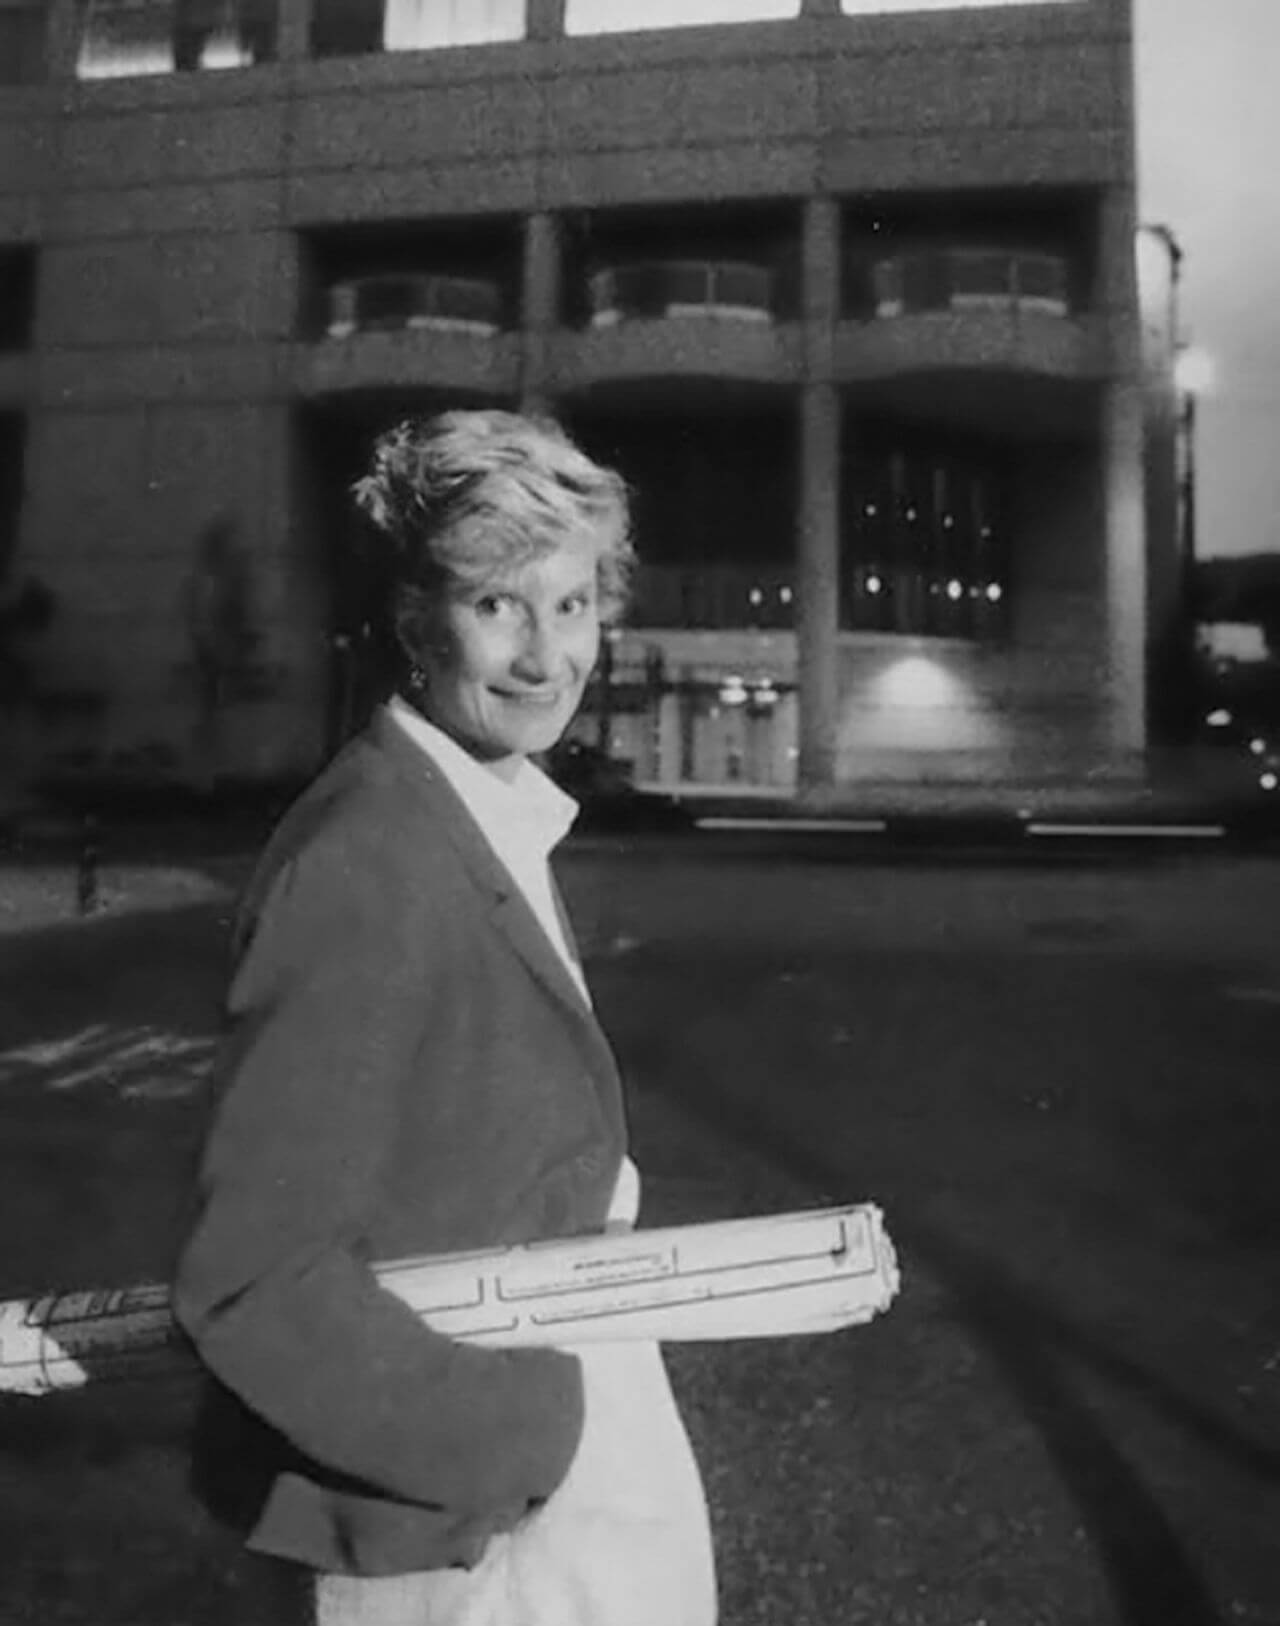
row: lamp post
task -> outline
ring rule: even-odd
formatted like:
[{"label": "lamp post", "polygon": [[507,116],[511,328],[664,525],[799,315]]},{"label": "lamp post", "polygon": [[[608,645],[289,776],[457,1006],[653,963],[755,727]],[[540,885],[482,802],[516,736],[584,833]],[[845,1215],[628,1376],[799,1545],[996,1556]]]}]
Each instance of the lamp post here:
[{"label": "lamp post", "polygon": [[1179,549],[1184,569],[1193,572],[1197,556],[1196,499],[1196,423],[1198,397],[1212,386],[1214,373],[1212,358],[1206,352],[1183,342],[1174,362],[1174,384],[1178,406],[1178,428],[1180,443],[1179,507]]},{"label": "lamp post", "polygon": [[[1147,377],[1155,392],[1149,395],[1148,456],[1148,523],[1154,526],[1158,551],[1149,555],[1156,583],[1168,583],[1148,599],[1151,621],[1149,681],[1153,708],[1150,714],[1157,737],[1184,742],[1189,736],[1195,707],[1195,663],[1193,593],[1195,528],[1194,505],[1194,395],[1183,387],[1181,291],[1184,251],[1175,230],[1164,222],[1142,222],[1137,229],[1162,251],[1168,268],[1157,350],[1147,349]],[[1167,561],[1163,569],[1155,570],[1160,559]]]}]

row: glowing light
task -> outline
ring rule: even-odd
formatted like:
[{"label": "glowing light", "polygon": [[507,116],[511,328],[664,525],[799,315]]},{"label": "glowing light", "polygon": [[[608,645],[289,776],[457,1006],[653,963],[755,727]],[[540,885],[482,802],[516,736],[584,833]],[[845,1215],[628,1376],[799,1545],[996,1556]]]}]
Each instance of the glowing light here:
[{"label": "glowing light", "polygon": [[1259,776],[1259,785],[1265,791],[1275,791],[1280,783],[1280,779],[1274,771],[1268,770]]},{"label": "glowing light", "polygon": [[1252,754],[1259,756],[1265,754],[1267,748],[1265,739],[1258,737],[1253,737],[1249,743],[1249,749]]},{"label": "glowing light", "polygon": [[878,513],[878,507],[875,502],[869,501],[864,504],[864,514],[869,517],[875,517]]},{"label": "glowing light", "polygon": [[905,516],[908,522],[913,522],[917,519],[918,511],[914,506],[909,506],[905,512]]},{"label": "glowing light", "polygon": [[789,586],[784,586],[779,589],[779,597],[781,602],[785,604],[791,603],[793,598],[793,589]]},{"label": "glowing light", "polygon": [[1003,596],[1003,590],[999,583],[993,582],[988,584],[985,591],[987,599],[993,604],[1000,602]]},{"label": "glowing light", "polygon": [[1216,380],[1216,367],[1213,357],[1206,351],[1192,346],[1179,351],[1174,364],[1174,380],[1177,390],[1183,394],[1200,395],[1212,390]]},{"label": "glowing light", "polygon": [[955,700],[957,689],[956,682],[950,673],[935,660],[919,655],[910,655],[896,662],[884,672],[877,685],[878,698],[890,704],[922,708],[946,706]]},{"label": "glowing light", "polygon": [[729,706],[736,706],[745,703],[748,697],[747,688],[741,676],[735,674],[727,676],[723,681],[718,693],[718,697],[722,704]]},{"label": "glowing light", "polygon": [[953,578],[947,584],[947,596],[953,603],[959,600],[963,597],[964,591],[962,583],[958,580]]},{"label": "glowing light", "polygon": [[1227,708],[1219,708],[1208,713],[1205,720],[1209,727],[1226,727],[1232,722],[1232,713]]},{"label": "glowing light", "polygon": [[944,529],[953,529],[955,522],[954,516],[948,513],[943,515],[942,520],[942,525]]},{"label": "glowing light", "polygon": [[757,606],[763,603],[764,595],[762,590],[758,587],[753,587],[748,594],[749,601],[753,606]]},{"label": "glowing light", "polygon": [[874,596],[879,594],[883,585],[880,577],[873,573],[867,576],[865,586],[868,594]]}]

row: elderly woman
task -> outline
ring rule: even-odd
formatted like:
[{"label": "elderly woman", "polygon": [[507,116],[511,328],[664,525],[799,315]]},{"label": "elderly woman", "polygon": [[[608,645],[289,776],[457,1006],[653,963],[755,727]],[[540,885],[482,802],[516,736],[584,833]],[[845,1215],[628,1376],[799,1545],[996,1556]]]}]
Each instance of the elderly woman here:
[{"label": "elderly woman", "polygon": [[601,622],[620,611],[631,554],[624,486],[551,424],[491,410],[406,422],[383,437],[356,496],[394,558],[394,624],[403,667],[396,692],[283,818],[260,862],[241,909],[216,1110],[202,1163],[197,1212],[174,1283],[177,1314],[207,1368],[268,1441],[270,1462],[249,1545],[314,1570],[318,1626],[711,1626],[715,1591],[704,1495],[656,1345],[497,1349],[459,1343],[429,1329],[375,1279],[378,1260],[585,1233],[635,1221],[638,1197],[615,1061],[596,1019],[548,862],[576,807],[529,759],[561,738],[597,659]]}]

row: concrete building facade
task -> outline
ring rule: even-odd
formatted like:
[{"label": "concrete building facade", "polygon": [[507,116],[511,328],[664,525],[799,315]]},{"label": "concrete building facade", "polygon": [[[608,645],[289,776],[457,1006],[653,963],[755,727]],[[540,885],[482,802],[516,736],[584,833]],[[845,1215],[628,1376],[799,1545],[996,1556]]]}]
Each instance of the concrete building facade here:
[{"label": "concrete building facade", "polygon": [[377,429],[407,413],[459,402],[518,404],[557,414],[632,481],[642,564],[633,614],[614,639],[580,727],[652,783],[798,790],[816,801],[867,780],[1087,773],[1128,766],[1144,751],[1149,588],[1163,568],[1144,510],[1145,381],[1135,273],[1133,70],[1129,0],[1042,0],[905,9],[901,0],[779,0],[774,19],[679,27],[595,27],[587,0],[53,0],[8,10],[0,101],[0,565],[11,582],[34,574],[54,592],[57,610],[33,654],[36,684],[24,751],[42,771],[285,777],[309,773],[358,715],[369,690],[371,579],[347,493]]}]

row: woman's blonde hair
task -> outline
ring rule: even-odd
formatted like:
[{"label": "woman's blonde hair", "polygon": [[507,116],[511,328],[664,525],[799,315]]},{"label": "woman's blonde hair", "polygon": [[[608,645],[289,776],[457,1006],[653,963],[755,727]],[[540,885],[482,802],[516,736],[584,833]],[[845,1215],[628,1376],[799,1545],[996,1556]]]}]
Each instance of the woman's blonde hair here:
[{"label": "woman's blonde hair", "polygon": [[396,591],[434,598],[453,582],[475,583],[553,551],[569,536],[589,534],[597,544],[597,583],[601,618],[613,621],[624,610],[634,558],[627,487],[619,474],[590,460],[555,421],[496,409],[447,411],[430,417],[405,419],[375,442],[371,471],[353,486],[356,503],[391,545],[390,571]]}]

